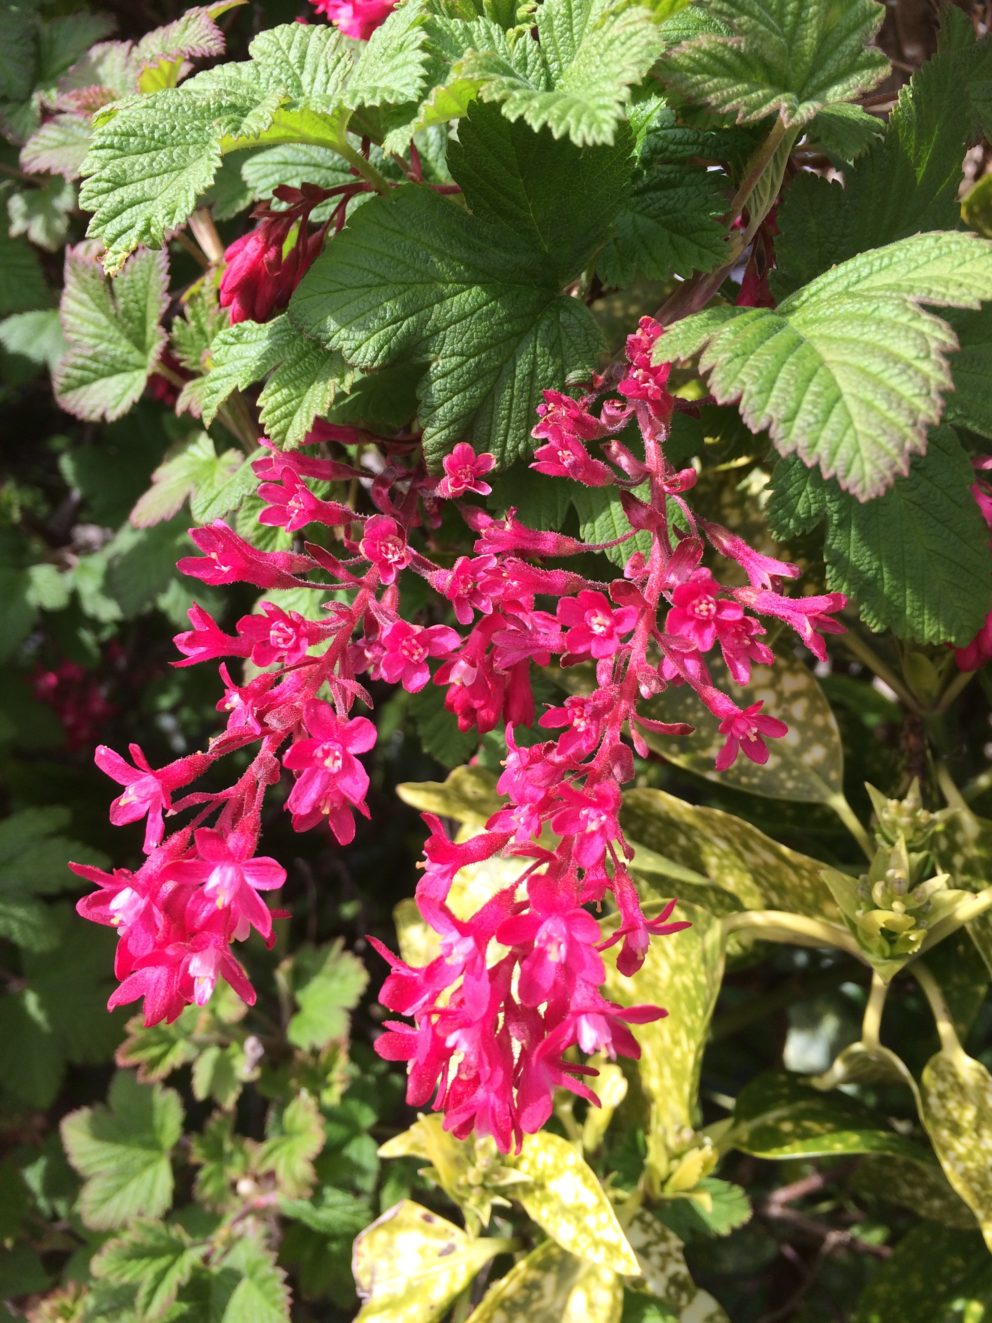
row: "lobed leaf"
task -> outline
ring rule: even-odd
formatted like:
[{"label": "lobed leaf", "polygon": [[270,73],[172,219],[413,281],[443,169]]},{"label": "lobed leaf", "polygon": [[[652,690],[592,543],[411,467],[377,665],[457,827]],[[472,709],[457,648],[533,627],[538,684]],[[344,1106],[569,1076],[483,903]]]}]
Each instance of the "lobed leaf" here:
[{"label": "lobed leaf", "polygon": [[800,126],[808,122],[824,107],[853,99],[882,81],[889,69],[883,54],[869,46],[884,18],[884,7],[873,0],[847,0],[843,5],[821,0],[712,0],[706,6],[706,19],[723,28],[723,32],[702,34],[667,51],[660,67],[660,77],[668,88],[721,114],[734,115],[739,123],[755,122],[776,114],[785,126]]},{"label": "lobed leaf", "polygon": [[112,1239],[102,1246],[92,1262],[93,1276],[114,1284],[132,1284],[136,1285],[135,1306],[141,1318],[153,1323],[163,1316],[208,1250],[207,1242],[194,1243],[182,1227],[158,1222],[139,1221],[128,1229],[123,1236]]},{"label": "lobed leaf", "polygon": [[701,353],[700,364],[719,403],[736,402],[751,431],[767,429],[781,455],[795,454],[863,501],[882,494],[899,475],[907,473],[913,455],[925,451],[928,427],[940,418],[942,395],[952,383],[946,357],[958,344],[948,324],[920,307],[921,303],[974,308],[980,300],[992,298],[992,243],[966,234],[940,232],[916,235],[854,257],[834,267],[772,309],[713,308],[682,320],[667,332],[656,354],[681,361]]}]

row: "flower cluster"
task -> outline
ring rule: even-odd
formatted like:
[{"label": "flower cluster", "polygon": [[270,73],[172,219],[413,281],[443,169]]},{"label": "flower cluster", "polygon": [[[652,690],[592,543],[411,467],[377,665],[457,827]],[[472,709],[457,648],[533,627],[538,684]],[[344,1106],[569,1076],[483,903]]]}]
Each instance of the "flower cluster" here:
[{"label": "flower cluster", "polygon": [[[558,1085],[595,1101],[573,1052],[638,1055],[631,1026],[665,1014],[654,1006],[621,1007],[603,996],[605,949],[615,947],[619,973],[636,973],[653,937],[680,929],[670,904],[650,918],[642,910],[620,821],[621,792],[650,736],[692,732],[651,715],[650,701],[669,686],[691,686],[725,738],[716,765],[728,768],[739,755],[761,763],[787,726],[756,703],[742,706],[716,683],[709,663],[720,656],[735,685],[747,682],[753,665],[774,662],[763,620],[790,627],[817,658],[825,656],[824,634],[838,631],[842,594],[790,598],[780,589],[799,569],[758,552],[729,530],[696,516],[688,500],[697,471],[672,465],[664,452],[676,401],[668,389],[669,366],[653,364],[660,326],[643,318],[620,368],[578,398],[547,390],[534,431],[536,471],[615,491],[628,529],[607,548],[623,548],[623,573],[592,578],[588,552],[607,549],[564,533],[530,528],[511,509],[499,519],[468,498],[489,496],[493,459],[459,443],[434,477],[400,447],[382,446],[377,471],[356,468],[329,448],[349,435],[326,427],[316,453],[269,451],[255,464],[265,523],[308,534],[302,551],[260,552],[220,520],[191,534],[200,553],[179,565],[204,583],[311,590],[316,609],[301,614],[265,599],[228,634],[198,605],[176,641],[185,665],[219,660],[226,726],[206,750],[153,770],[134,745],[131,764],[102,748],[97,763],[125,788],[111,808],[113,822],[145,821],[146,862],[136,874],[79,869],[100,888],[79,906],[87,917],[119,927],[118,988],[111,1005],[145,996],[146,1020],[169,1019],[224,977],[247,999],[253,995],[229,947],[254,928],[269,941],[273,917],[258,892],[278,886],[284,875],[276,862],[256,855],[261,799],[285,772],[293,781],[285,806],[299,832],[325,822],[339,844],[351,842],[370,782],[360,757],[375,744],[375,727],[354,708],[372,706],[368,685],[385,682],[415,693],[433,682],[463,731],[505,729],[506,756],[497,789],[504,801],[478,835],[454,842],[432,815],[416,903],[435,937],[436,957],[418,968],[376,945],[391,967],[380,997],[402,1020],[389,1021],[377,1045],[382,1056],[409,1063],[409,1102],[441,1108],[452,1132],[490,1134],[505,1151],[545,1123]],[[450,895],[459,869],[498,857],[518,862],[511,879],[469,917],[457,916]],[[248,745],[258,747],[246,770],[227,790],[181,793],[212,764]],[[569,697],[537,712],[531,675],[554,662],[577,677]],[[369,501],[366,513],[332,496],[338,482]],[[460,521],[476,534],[470,555],[450,537]],[[186,811],[191,821],[166,838],[164,819]],[[235,679],[230,667],[243,658],[253,664],[251,679]],[[737,567],[727,583],[717,576],[721,560]]]},{"label": "flower cluster", "polygon": [[397,0],[309,0],[315,9],[347,36],[360,40],[367,40],[393,10]]}]

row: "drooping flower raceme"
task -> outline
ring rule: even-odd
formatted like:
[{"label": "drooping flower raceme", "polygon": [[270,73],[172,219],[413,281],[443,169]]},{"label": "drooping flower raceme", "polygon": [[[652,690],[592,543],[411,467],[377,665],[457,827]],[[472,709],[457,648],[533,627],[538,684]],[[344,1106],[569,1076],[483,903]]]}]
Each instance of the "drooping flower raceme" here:
[{"label": "drooping flower raceme", "polygon": [[[368,773],[362,760],[375,743],[367,682],[397,684],[414,695],[433,682],[462,731],[505,730],[506,756],[496,789],[502,803],[474,836],[455,842],[432,814],[416,900],[437,952],[424,966],[412,966],[374,942],[390,968],[380,998],[395,1015],[376,1044],[381,1056],[408,1064],[408,1101],[440,1109],[455,1135],[488,1134],[506,1151],[547,1121],[559,1086],[594,1101],[588,1068],[572,1052],[637,1056],[632,1027],[664,1015],[656,1006],[619,1007],[603,994],[607,949],[623,976],[638,971],[652,939],[684,928],[669,903],[650,917],[642,909],[620,820],[621,796],[649,736],[692,732],[651,715],[650,701],[669,686],[691,686],[725,738],[716,762],[724,770],[740,756],[762,763],[787,725],[759,704],[741,704],[715,682],[710,663],[719,657],[736,685],[748,681],[752,665],[774,662],[762,618],[790,628],[817,657],[824,654],[823,634],[837,631],[842,594],[789,598],[780,589],[799,569],[753,549],[733,532],[697,517],[687,499],[697,472],[670,464],[664,450],[676,401],[667,390],[668,366],[651,363],[661,327],[643,319],[615,376],[579,399],[548,390],[538,412],[534,469],[567,481],[614,488],[629,526],[609,547],[630,548],[621,573],[593,578],[588,552],[602,549],[564,533],[530,528],[510,510],[498,518],[468,499],[487,496],[492,457],[458,444],[436,478],[386,444],[375,477],[325,450],[348,436],[328,428],[322,454],[270,452],[255,463],[265,523],[308,532],[305,552],[260,552],[220,521],[192,533],[200,554],[180,562],[183,571],[209,584],[247,582],[265,591],[289,586],[313,594],[312,611],[285,611],[266,598],[228,634],[197,604],[177,641],[181,666],[219,661],[226,724],[207,750],[154,769],[133,745],[131,763],[101,747],[97,764],[124,787],[110,809],[115,823],[146,821],[145,862],[135,873],[76,867],[98,889],[78,905],[83,916],[119,930],[114,1005],[144,997],[146,1022],[174,1018],[189,1002],[202,1003],[221,977],[249,1001],[255,996],[231,947],[254,929],[271,942],[273,915],[263,898],[285,878],[279,864],[259,852],[260,810],[267,790],[286,775],[292,783],[285,805],[298,832],[326,827],[340,845],[354,839],[356,816],[367,816]],[[462,867],[505,859],[508,879],[473,915],[455,911],[450,894]],[[537,710],[531,684],[534,668],[553,665],[588,675],[587,688]],[[228,789],[180,793],[228,754],[254,747],[252,760]],[[366,494],[372,509],[363,513],[325,493],[335,483]],[[447,539],[460,518],[476,535],[470,554]],[[241,681],[231,669],[248,658],[256,670]],[[166,836],[165,822],[183,815],[185,824]]]}]

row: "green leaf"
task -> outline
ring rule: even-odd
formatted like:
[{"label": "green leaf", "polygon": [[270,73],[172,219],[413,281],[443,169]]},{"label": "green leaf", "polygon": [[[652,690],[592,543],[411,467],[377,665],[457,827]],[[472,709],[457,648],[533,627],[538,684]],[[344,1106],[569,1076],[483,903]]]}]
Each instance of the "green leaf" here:
[{"label": "green leaf", "polygon": [[193,1064],[191,1085],[194,1097],[200,1102],[211,1099],[224,1110],[231,1109],[239,1097],[245,1081],[245,1068],[246,1060],[243,1046],[236,1042],[225,1045],[210,1044],[200,1049]]},{"label": "green leaf", "polygon": [[500,807],[501,801],[495,787],[496,779],[492,773],[480,767],[463,766],[455,768],[443,782],[408,782],[397,785],[397,794],[402,801],[422,812],[431,812],[478,828]]},{"label": "green leaf", "polygon": [[645,77],[664,45],[659,28],[647,9],[613,0],[548,0],[538,8],[536,19],[538,43],[522,38],[509,54],[485,49],[467,55],[458,65],[459,76],[477,82],[482,100],[499,103],[503,116],[512,121],[523,119],[533,130],[547,127],[556,138],[567,136],[578,145],[613,142],[633,88]]},{"label": "green leaf", "polygon": [[854,1099],[835,1093],[828,1097],[818,1093],[801,1077],[779,1072],[766,1072],[748,1084],[738,1097],[731,1127],[720,1139],[722,1149],[737,1148],[756,1157],[775,1160],[799,1157],[823,1157],[871,1153],[884,1153],[926,1161],[926,1155],[914,1143],[881,1124],[878,1115]]},{"label": "green leaf", "polygon": [[898,1243],[893,1254],[880,1265],[857,1300],[852,1323],[928,1323],[957,1323],[958,1319],[980,1322],[992,1305],[992,1263],[978,1236],[969,1236],[932,1222],[922,1222],[914,1226]]},{"label": "green leaf", "polygon": [[364,1303],[354,1323],[435,1323],[485,1264],[507,1248],[508,1242],[495,1238],[473,1239],[458,1227],[408,1199],[388,1210],[355,1239],[353,1265],[357,1291]]},{"label": "green leaf", "polygon": [[598,1179],[577,1148],[566,1140],[549,1132],[524,1136],[521,1153],[506,1163],[529,1179],[527,1184],[509,1187],[509,1194],[523,1206],[528,1215],[562,1248],[584,1262],[608,1268],[617,1273],[631,1275],[639,1274],[638,1263],[610,1202]]},{"label": "green leaf", "polygon": [[884,1155],[872,1155],[863,1158],[853,1174],[851,1182],[856,1197],[871,1201],[879,1200],[908,1210],[917,1216],[961,1230],[975,1230],[974,1215],[946,1181],[937,1162],[930,1164]]},{"label": "green leaf", "polygon": [[703,1237],[722,1237],[748,1222],[752,1213],[750,1201],[741,1186],[713,1177],[706,1177],[694,1187],[689,1197],[669,1200],[659,1212],[666,1225],[684,1242]]},{"label": "green leaf", "polygon": [[164,1022],[145,1027],[143,1018],[140,1014],[127,1023],[128,1036],[117,1052],[117,1064],[122,1067],[137,1067],[137,1080],[143,1083],[161,1080],[196,1057],[196,1049],[189,1039],[201,1014],[198,1007],[187,1007],[171,1025]]},{"label": "green leaf", "polygon": [[180,511],[192,495],[215,487],[218,480],[230,474],[232,466],[239,458],[238,452],[228,451],[222,456],[217,456],[212,439],[204,431],[195,431],[170,447],[164,460],[151,475],[151,486],[139,499],[130,515],[130,523],[137,528],[147,528],[171,519]]},{"label": "green leaf", "polygon": [[531,1323],[538,1319],[553,1319],[561,1323],[619,1323],[622,1304],[622,1281],[611,1269],[579,1260],[549,1239],[522,1258],[502,1277],[491,1286],[476,1309],[469,1316],[467,1323]]},{"label": "green leaf", "polygon": [[641,969],[629,979],[618,974],[611,962],[607,967],[607,987],[610,998],[626,1006],[652,1003],[668,1010],[666,1018],[638,1027],[641,1055],[637,1068],[642,1088],[651,1106],[651,1129],[675,1145],[685,1129],[695,1125],[699,1079],[707,1034],[723,972],[723,946],[720,924],[707,912],[688,903],[678,906],[678,917],[692,921],[692,928],[651,942]]},{"label": "green leaf", "polygon": [[62,1139],[71,1164],[85,1179],[80,1198],[80,1213],[86,1225],[97,1231],[125,1227],[137,1214],[157,1218],[170,1207],[173,1193],[173,1178],[169,1154],[182,1133],[183,1109],[178,1093],[158,1085],[143,1087],[129,1073],[120,1072],[114,1077],[108,1098],[109,1106],[84,1107],[67,1115],[61,1123]]},{"label": "green leaf", "polygon": [[193,1135],[189,1160],[199,1167],[194,1187],[197,1200],[208,1208],[222,1211],[238,1199],[235,1188],[239,1179],[248,1172],[251,1162],[246,1141],[233,1133],[234,1118],[231,1114],[216,1112],[209,1120],[200,1133]]},{"label": "green leaf", "polygon": [[694,270],[709,271],[727,259],[727,230],[722,218],[727,209],[726,176],[690,163],[692,158],[713,149],[707,139],[717,136],[689,132],[677,126],[675,112],[662,106],[649,123],[639,150],[638,164],[629,198],[625,200],[614,223],[612,231],[597,260],[597,269],[606,284],[617,286],[630,285],[637,277],[667,281],[673,272],[688,277]]},{"label": "green leaf", "polygon": [[135,1306],[141,1317],[151,1323],[163,1316],[208,1249],[208,1243],[195,1244],[180,1226],[141,1221],[130,1227],[125,1234],[106,1243],[92,1261],[93,1275],[115,1284],[136,1284]]},{"label": "green leaf", "polygon": [[826,272],[772,310],[716,307],[681,321],[667,332],[657,354],[682,361],[702,352],[700,366],[718,403],[737,402],[746,424],[755,432],[768,428],[776,448],[784,455],[795,453],[863,501],[881,494],[926,446],[927,428],[941,416],[941,395],[952,384],[946,356],[957,344],[947,324],[919,305],[972,307],[992,296],[992,243],[966,233],[934,233],[917,235],[859,255]]},{"label": "green leaf", "polygon": [[960,1048],[952,1050],[946,1048],[928,1060],[921,1079],[922,1120],[949,1182],[975,1214],[988,1246],[992,1251],[992,1167],[988,1158],[992,1147],[992,1076],[982,1063],[966,1055]]},{"label": "green leaf", "polygon": [[268,452],[260,447],[247,457],[240,451],[227,450],[221,460],[226,461],[215,468],[211,481],[207,486],[192,493],[190,507],[193,518],[198,524],[207,524],[219,518],[228,516],[232,510],[238,510],[247,496],[254,493],[258,481],[251,464]]},{"label": "green leaf", "polygon": [[992,322],[980,311],[953,311],[947,318],[957,336],[960,347],[951,360],[954,389],[948,394],[945,404],[945,420],[959,425],[992,440],[992,396],[987,387],[992,371]]},{"label": "green leaf", "polygon": [[870,114],[859,105],[843,103],[831,106],[819,111],[806,136],[810,142],[815,143],[831,158],[845,164],[855,161],[884,135],[885,125],[878,117]]},{"label": "green leaf", "polygon": [[925,231],[958,228],[962,159],[968,142],[975,136],[973,96],[992,79],[992,43],[976,43],[970,18],[951,5],[942,8],[942,29],[938,53],[923,65],[901,90],[882,137],[846,171],[843,187],[808,173],[798,176],[786,190],[776,219],[781,232],[776,242],[777,269],[771,276],[772,289],[781,298],[835,264],[853,257],[861,251]]},{"label": "green leaf", "polygon": [[444,691],[439,687],[431,685],[416,696],[416,701],[409,705],[410,713],[416,725],[417,734],[424,751],[446,767],[457,768],[466,763],[477,750],[479,742],[477,731],[459,731],[456,717],[444,707]]},{"label": "green leaf", "polygon": [[40,24],[33,4],[16,1],[6,7],[4,17],[4,41],[0,47],[0,100],[21,101],[28,97],[32,89],[36,63],[36,53]]},{"label": "green leaf", "polygon": [[112,286],[102,274],[99,262],[83,246],[67,251],[65,286],[61,302],[62,325],[70,348],[53,375],[57,402],[67,411],[85,420],[113,420],[129,410],[141,394],[157,362],[166,338],[160,323],[167,301],[167,264],[164,252],[145,251],[134,256]]},{"label": "green leaf", "polygon": [[33,244],[53,252],[61,247],[68,232],[71,214],[76,204],[76,192],[73,184],[57,177],[39,182],[37,187],[15,192],[8,196],[7,207],[10,237],[23,235]]},{"label": "green leaf", "polygon": [[[582,302],[561,292],[588,259],[620,201],[631,163],[626,148],[579,148],[519,129],[500,126],[482,109],[461,127],[462,150],[452,157],[456,180],[461,169],[474,214],[426,189],[408,184],[363,206],[308,272],[290,304],[291,320],[367,371],[404,358],[428,363],[420,394],[425,453],[434,466],[456,441],[467,438],[494,452],[503,466],[530,449],[529,436],[541,390],[563,384],[570,372],[590,369],[602,344],[594,319]],[[547,179],[562,180],[572,180],[567,194],[548,192]],[[529,218],[523,233],[515,232],[525,210]]]},{"label": "green leaf", "polygon": [[308,1193],[315,1180],[313,1160],[324,1146],[325,1138],[323,1118],[316,1100],[305,1092],[292,1099],[279,1113],[272,1114],[267,1126],[267,1137],[258,1149],[258,1171],[272,1172],[280,1190],[290,1197],[295,1197]]},{"label": "green leaf", "polygon": [[26,358],[37,365],[46,367],[51,373],[68,348],[64,338],[57,310],[46,309],[16,313],[0,321],[0,344],[8,353]]},{"label": "green leaf", "polygon": [[233,391],[246,389],[252,382],[268,378],[259,398],[260,418],[268,436],[281,444],[296,445],[304,439],[316,416],[326,414],[339,386],[347,384],[348,374],[340,354],[329,351],[296,330],[285,314],[263,324],[245,321],[223,329],[210,345],[210,366],[197,394],[204,422],[209,426]]},{"label": "green leaf", "polygon": [[856,598],[862,620],[876,632],[888,629],[900,637],[926,643],[966,644],[979,630],[992,602],[992,560],[988,548],[988,531],[970,491],[974,475],[969,459],[952,430],[944,426],[931,432],[926,455],[914,457],[907,477],[898,479],[881,498],[862,504],[794,459],[781,461],[774,473],[774,492],[768,515],[777,534],[788,536],[826,519],[825,555],[828,586]]},{"label": "green leaf", "polygon": [[58,941],[58,933],[49,922],[47,909],[42,902],[35,898],[4,887],[0,891],[0,936],[23,948],[37,952],[49,951]]},{"label": "green leaf", "polygon": [[731,894],[743,909],[779,909],[818,918],[836,918],[838,909],[821,874],[821,864],[773,840],[744,819],[680,799],[661,790],[634,789],[624,793],[622,816],[624,834],[635,848],[634,871],[642,876],[671,878],[673,889],[699,904],[712,904],[714,889]]},{"label": "green leaf", "polygon": [[291,1299],[284,1270],[277,1265],[274,1254],[258,1241],[247,1235],[241,1235],[223,1257],[216,1262],[216,1271],[211,1282],[209,1314],[198,1311],[188,1318],[188,1323],[198,1323],[206,1317],[223,1323],[289,1323]]},{"label": "green leaf", "polygon": [[324,1186],[309,1200],[280,1199],[279,1209],[282,1214],[329,1238],[350,1241],[367,1225],[371,1217],[368,1204],[363,1200],[336,1188]]},{"label": "green leaf", "polygon": [[301,1049],[323,1048],[332,1041],[347,1039],[350,1023],[349,1013],[357,1005],[368,983],[368,974],[363,963],[350,952],[343,949],[343,940],[339,939],[333,943],[320,947],[301,947],[287,964],[287,973],[298,1008],[289,1020],[286,1031],[289,1042]]},{"label": "green leaf", "polygon": [[295,188],[307,182],[328,190],[354,180],[349,167],[339,154],[328,148],[298,143],[287,143],[254,152],[240,163],[241,177],[256,198],[268,198],[279,185],[288,185]]},{"label": "green leaf", "polygon": [[667,51],[659,69],[664,84],[688,99],[723,114],[734,115],[739,123],[755,122],[777,113],[784,126],[800,126],[810,121],[823,107],[853,99],[882,81],[889,69],[883,54],[869,46],[884,17],[884,7],[873,0],[847,0],[842,6],[819,0],[712,0],[706,6],[706,18],[724,26],[727,35],[705,34]]},{"label": "green leaf", "polygon": [[73,114],[60,113],[46,121],[29,139],[20,152],[20,167],[28,173],[47,173],[59,175],[68,180],[77,179],[91,142],[92,132],[88,120]]},{"label": "green leaf", "polygon": [[5,232],[5,227],[0,227],[0,316],[46,308],[50,307],[52,301],[37,253],[22,239],[9,238]]}]

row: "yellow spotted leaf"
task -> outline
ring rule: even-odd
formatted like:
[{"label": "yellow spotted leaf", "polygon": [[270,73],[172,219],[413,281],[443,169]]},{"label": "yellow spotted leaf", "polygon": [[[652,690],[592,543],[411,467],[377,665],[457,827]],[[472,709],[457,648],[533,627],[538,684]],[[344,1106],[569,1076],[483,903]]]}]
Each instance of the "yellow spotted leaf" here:
[{"label": "yellow spotted leaf", "polygon": [[555,1323],[620,1323],[623,1303],[622,1279],[610,1268],[581,1261],[552,1241],[546,1241],[516,1264],[510,1272],[491,1287],[476,1310],[470,1315],[468,1323],[515,1323],[519,1320],[536,1323],[540,1320],[551,1320]]},{"label": "yellow spotted leaf", "polygon": [[397,786],[397,793],[401,800],[422,812],[429,812],[467,824],[472,824],[478,829],[500,806],[500,797],[496,791],[496,778],[492,773],[477,767],[462,766],[454,769],[444,782],[429,782],[404,783]]},{"label": "yellow spotted leaf", "polygon": [[945,1049],[931,1058],[924,1069],[921,1081],[922,1119],[949,1183],[975,1213],[988,1246],[992,1251],[992,1076],[983,1065],[960,1050]]},{"label": "yellow spotted leaf", "polygon": [[509,1248],[509,1241],[495,1238],[474,1239],[458,1227],[412,1201],[406,1199],[383,1214],[355,1239],[352,1267],[357,1289],[363,1305],[354,1323],[435,1323],[486,1262]]},{"label": "yellow spotted leaf", "polygon": [[[782,909],[816,917],[836,918],[840,912],[822,875],[822,864],[771,839],[751,824],[729,813],[688,803],[661,790],[636,788],[624,794],[621,822],[636,852],[633,868],[637,873],[670,877],[673,885],[669,890],[721,913],[729,909]],[[677,867],[673,870],[665,869],[666,858]]]},{"label": "yellow spotted leaf", "polygon": [[673,935],[652,940],[642,968],[630,978],[621,976],[608,963],[606,993],[610,998],[626,1006],[647,1003],[668,1009],[668,1017],[636,1027],[642,1054],[638,1066],[642,1087],[652,1106],[654,1125],[661,1128],[677,1148],[679,1133],[694,1124],[699,1075],[707,1033],[722,975],[723,965],[722,935],[718,921],[706,911],[687,904],[678,907],[680,917],[691,921],[692,926]]},{"label": "yellow spotted leaf", "polygon": [[694,1284],[685,1262],[682,1242],[669,1228],[648,1213],[642,1211],[632,1219],[629,1229],[629,1237],[637,1257],[646,1292],[663,1303],[683,1323],[728,1323],[727,1316],[717,1300]]},{"label": "yellow spotted leaf", "polygon": [[547,1132],[525,1136],[521,1153],[509,1161],[529,1181],[509,1191],[533,1220],[563,1249],[589,1264],[607,1267],[620,1274],[636,1274],[639,1270],[636,1258],[621,1227],[611,1203],[598,1179],[578,1150],[562,1137]]}]

